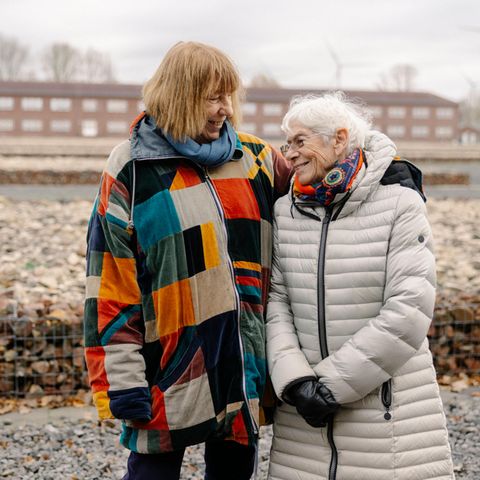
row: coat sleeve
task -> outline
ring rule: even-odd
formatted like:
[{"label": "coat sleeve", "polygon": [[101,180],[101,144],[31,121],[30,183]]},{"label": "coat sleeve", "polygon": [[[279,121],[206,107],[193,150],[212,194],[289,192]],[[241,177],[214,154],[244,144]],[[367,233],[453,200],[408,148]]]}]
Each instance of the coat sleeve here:
[{"label": "coat sleeve", "polygon": [[150,395],[145,375],[145,362],[140,352],[144,337],[144,323],[142,318],[141,295],[137,281],[135,256],[132,247],[132,234],[128,227],[130,215],[130,195],[121,172],[117,177],[108,172],[108,168],[103,174],[99,194],[95,202],[88,230],[86,295],[84,321],[85,354],[89,378],[95,404],[100,418],[140,419],[145,420],[151,417]]},{"label": "coat sleeve", "polygon": [[280,399],[286,386],[303,378],[315,378],[316,376],[300,347],[293,319],[288,292],[284,280],[283,274],[278,259],[278,229],[275,221],[274,226],[274,239],[271,286],[267,310],[266,321],[267,355],[269,371],[274,389]]},{"label": "coat sleeve", "polygon": [[274,176],[274,200],[275,200],[285,195],[288,191],[292,174],[292,169],[290,165],[282,154],[278,150],[271,146],[272,153],[272,157]]},{"label": "coat sleeve", "polygon": [[361,399],[388,379],[415,354],[425,340],[433,314],[435,298],[435,261],[433,252],[431,231],[426,215],[426,208],[420,196],[412,190],[405,188],[398,200],[391,232],[386,262],[386,279],[383,304],[379,314],[358,331],[335,352],[318,363],[314,368],[319,378],[332,392],[339,403],[347,403]]}]

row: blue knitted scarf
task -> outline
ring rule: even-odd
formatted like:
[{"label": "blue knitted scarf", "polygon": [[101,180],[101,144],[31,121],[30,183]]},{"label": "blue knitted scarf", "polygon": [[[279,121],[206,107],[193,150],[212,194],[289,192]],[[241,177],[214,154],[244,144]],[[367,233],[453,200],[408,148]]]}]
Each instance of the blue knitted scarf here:
[{"label": "blue knitted scarf", "polygon": [[227,119],[224,123],[220,132],[220,137],[212,142],[200,144],[188,136],[185,141],[176,141],[169,135],[164,133],[165,138],[176,151],[192,160],[199,165],[209,167],[222,165],[238,155],[234,155],[236,150],[241,150],[242,148],[237,135],[233,127]]}]

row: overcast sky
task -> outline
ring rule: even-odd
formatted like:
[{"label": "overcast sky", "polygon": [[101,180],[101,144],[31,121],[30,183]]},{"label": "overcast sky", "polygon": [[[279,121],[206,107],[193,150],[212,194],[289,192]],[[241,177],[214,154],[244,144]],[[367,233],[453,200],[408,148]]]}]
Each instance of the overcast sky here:
[{"label": "overcast sky", "polygon": [[263,73],[273,77],[284,87],[336,88],[336,67],[340,66],[340,87],[351,89],[376,89],[382,74],[397,64],[412,64],[418,71],[415,81],[415,89],[428,91],[458,101],[467,95],[474,81],[480,90],[480,0],[311,0],[242,0],[237,2],[214,0],[0,0],[0,33],[17,39],[30,46],[32,57],[38,57],[44,47],[54,42],[66,42],[79,49],[93,48],[110,54],[117,79],[126,83],[142,83],[150,77],[169,48],[180,40],[194,40],[215,45],[231,56],[246,83],[256,74]]}]

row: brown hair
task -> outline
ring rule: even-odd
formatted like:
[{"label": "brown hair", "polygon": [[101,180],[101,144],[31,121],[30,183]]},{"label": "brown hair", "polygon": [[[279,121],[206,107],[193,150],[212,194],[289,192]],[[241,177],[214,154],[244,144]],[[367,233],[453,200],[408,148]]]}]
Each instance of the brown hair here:
[{"label": "brown hair", "polygon": [[207,99],[217,93],[228,93],[232,95],[233,116],[229,119],[236,128],[240,120],[240,97],[243,93],[239,75],[232,61],[222,52],[214,47],[195,42],[179,42],[169,50],[153,76],[143,87],[143,98],[147,113],[155,119],[157,126],[177,140],[182,140],[187,136],[193,138],[198,137],[203,129],[207,120],[206,105]]}]

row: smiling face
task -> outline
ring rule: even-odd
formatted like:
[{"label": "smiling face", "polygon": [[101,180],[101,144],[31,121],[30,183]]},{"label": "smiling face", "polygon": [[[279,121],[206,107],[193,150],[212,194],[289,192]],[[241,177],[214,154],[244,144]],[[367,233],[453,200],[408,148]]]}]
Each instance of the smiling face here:
[{"label": "smiling face", "polygon": [[233,116],[234,110],[233,112],[232,98],[231,94],[221,93],[215,93],[208,98],[206,102],[207,120],[203,129],[200,134],[195,140],[199,143],[209,143],[219,138],[220,136],[220,132],[226,120]]},{"label": "smiling face", "polygon": [[326,143],[321,135],[298,123],[293,123],[290,127],[287,143],[289,147],[285,155],[286,159],[291,163],[296,176],[302,185],[308,185],[320,182],[333,167],[338,158],[337,152],[335,146],[335,138],[329,139]]}]

